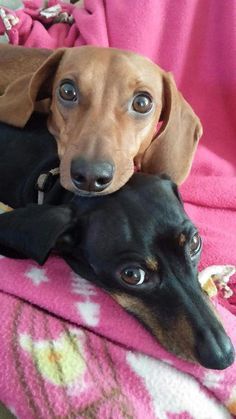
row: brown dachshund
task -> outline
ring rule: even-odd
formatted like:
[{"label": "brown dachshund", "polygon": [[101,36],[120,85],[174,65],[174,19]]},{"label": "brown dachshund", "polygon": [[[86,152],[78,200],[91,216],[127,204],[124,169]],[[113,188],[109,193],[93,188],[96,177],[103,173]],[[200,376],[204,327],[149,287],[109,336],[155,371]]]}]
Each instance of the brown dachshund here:
[{"label": "brown dachshund", "polygon": [[144,172],[157,174],[163,172],[167,173],[179,185],[188,175],[195,150],[202,131],[199,119],[177,89],[171,74],[166,72],[146,58],[131,52],[116,49],[87,46],[75,48],[64,48],[53,51],[0,45],[0,121],[21,127],[25,125],[34,111],[43,110],[49,113],[48,128],[57,141],[60,164],[61,184],[68,190],[86,195],[108,194],[122,187],[133,174],[134,166]]}]

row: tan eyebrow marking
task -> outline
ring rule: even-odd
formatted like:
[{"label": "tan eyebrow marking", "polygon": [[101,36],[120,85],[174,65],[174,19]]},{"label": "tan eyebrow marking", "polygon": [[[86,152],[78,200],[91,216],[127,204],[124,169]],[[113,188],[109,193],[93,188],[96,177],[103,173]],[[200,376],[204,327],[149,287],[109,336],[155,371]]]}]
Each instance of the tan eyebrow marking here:
[{"label": "tan eyebrow marking", "polygon": [[140,299],[121,292],[109,292],[110,296],[115,300],[126,310],[144,323],[144,325],[165,348],[171,352],[181,356],[181,358],[192,361],[196,363],[196,359],[194,349],[195,346],[194,335],[191,324],[188,321],[184,313],[180,313],[178,317],[175,319],[174,323],[170,329],[164,328],[160,319],[156,316],[154,316],[152,310]]},{"label": "tan eyebrow marking", "polygon": [[158,263],[158,261],[153,257],[148,257],[145,261],[148,268],[153,271],[157,271],[159,266]]},{"label": "tan eyebrow marking", "polygon": [[181,247],[183,247],[185,243],[187,240],[186,234],[185,236],[182,232],[179,237],[179,238],[178,242]]}]

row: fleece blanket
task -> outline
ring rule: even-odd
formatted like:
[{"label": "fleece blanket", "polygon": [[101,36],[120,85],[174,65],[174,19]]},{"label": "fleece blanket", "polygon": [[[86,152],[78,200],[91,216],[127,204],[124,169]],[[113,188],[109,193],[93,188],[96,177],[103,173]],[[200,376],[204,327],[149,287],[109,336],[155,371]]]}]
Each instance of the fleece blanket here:
[{"label": "fleece blanket", "polygon": [[[27,419],[79,418],[114,419],[132,418],[139,419],[182,419],[229,418],[236,414],[236,363],[223,371],[214,371],[180,360],[163,349],[137,321],[126,313],[110,297],[87,281],[74,273],[70,269],[62,260],[52,256],[42,268],[29,261],[13,260],[0,256],[0,299],[1,311],[0,334],[1,338],[0,353],[0,399],[18,418]],[[236,317],[219,304],[216,299],[215,304],[220,313],[226,329],[236,346]],[[224,269],[217,267],[218,273],[222,273]]]},{"label": "fleece blanket", "polygon": [[236,147],[235,142],[236,74],[235,70],[236,62],[235,50],[236,46],[235,25],[236,3],[232,1],[218,0],[180,0],[176,2],[169,0],[134,0],[130,2],[123,0],[116,1],[102,0],[85,0],[83,8],[53,0],[47,1],[47,9],[42,10],[43,0],[24,1],[25,8],[14,12],[3,8],[0,20],[0,34],[7,34],[10,42],[31,47],[41,47],[54,48],[64,45],[69,46],[89,44],[117,47],[131,50],[146,55],[165,69],[173,72],[178,86],[186,98],[191,104],[203,123],[204,133],[197,151],[191,174],[181,189],[188,213],[197,224],[204,239],[203,266],[214,264],[236,263]]}]

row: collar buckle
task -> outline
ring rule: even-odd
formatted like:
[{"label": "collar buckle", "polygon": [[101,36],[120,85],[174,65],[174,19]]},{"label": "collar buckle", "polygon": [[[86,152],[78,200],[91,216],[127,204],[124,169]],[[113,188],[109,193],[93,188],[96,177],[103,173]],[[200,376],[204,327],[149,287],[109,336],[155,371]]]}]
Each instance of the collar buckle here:
[{"label": "collar buckle", "polygon": [[56,169],[51,169],[50,171],[46,173],[42,173],[38,178],[36,186],[38,191],[38,204],[41,205],[43,204],[44,200],[44,194],[49,192],[53,186],[55,182],[55,176],[58,176],[59,174],[59,168],[54,168]]}]

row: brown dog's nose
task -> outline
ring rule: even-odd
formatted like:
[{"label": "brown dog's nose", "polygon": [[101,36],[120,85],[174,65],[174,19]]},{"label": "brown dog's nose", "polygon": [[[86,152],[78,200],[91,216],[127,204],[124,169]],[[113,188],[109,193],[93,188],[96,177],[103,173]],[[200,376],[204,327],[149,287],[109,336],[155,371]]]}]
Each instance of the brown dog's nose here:
[{"label": "brown dog's nose", "polygon": [[105,161],[97,161],[95,162],[87,161],[84,159],[80,158],[72,160],[71,167],[71,177],[74,184],[78,190],[90,192],[99,192],[105,190],[110,184],[113,178],[114,168],[113,163]]}]

